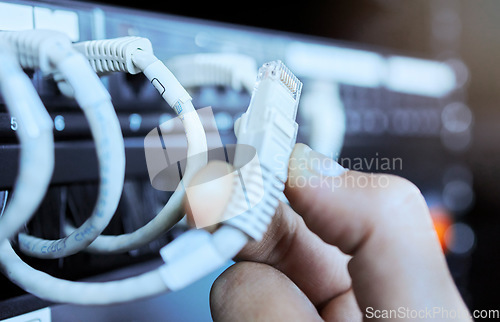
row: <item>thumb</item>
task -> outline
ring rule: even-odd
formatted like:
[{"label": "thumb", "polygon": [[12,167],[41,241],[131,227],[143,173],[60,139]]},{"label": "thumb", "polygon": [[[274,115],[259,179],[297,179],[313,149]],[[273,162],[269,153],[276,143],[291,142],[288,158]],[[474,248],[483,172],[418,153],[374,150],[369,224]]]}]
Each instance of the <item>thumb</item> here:
[{"label": "thumb", "polygon": [[344,252],[353,256],[349,264],[349,271],[352,279],[353,287],[360,308],[365,312],[369,307],[377,309],[399,309],[400,307],[414,309],[430,309],[437,307],[455,310],[465,314],[466,308],[453,282],[440,246],[424,199],[417,187],[405,179],[393,175],[371,174],[345,170],[333,160],[312,150],[304,144],[297,144],[290,159],[289,168],[289,177],[286,185],[285,192],[292,206],[303,218],[307,226],[326,242],[338,247]]},{"label": "thumb", "polygon": [[212,231],[220,221],[222,221],[225,208],[231,196],[234,176],[234,168],[228,163],[221,161],[211,161],[194,175],[186,187],[185,203],[186,217],[189,224],[198,228],[205,228]]}]

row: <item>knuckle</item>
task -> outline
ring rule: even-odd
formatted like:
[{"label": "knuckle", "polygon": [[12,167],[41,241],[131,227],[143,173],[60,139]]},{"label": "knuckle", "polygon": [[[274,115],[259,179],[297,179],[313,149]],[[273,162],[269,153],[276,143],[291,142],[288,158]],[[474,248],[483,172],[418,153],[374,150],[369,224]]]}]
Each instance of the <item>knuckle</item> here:
[{"label": "knuckle", "polygon": [[381,215],[385,217],[389,216],[391,220],[394,219],[394,215],[402,216],[414,214],[424,214],[428,212],[425,200],[419,188],[413,183],[407,179],[398,176],[388,175],[388,181],[389,183],[385,189],[378,189],[376,199],[377,197],[377,203],[382,206],[381,209]]}]

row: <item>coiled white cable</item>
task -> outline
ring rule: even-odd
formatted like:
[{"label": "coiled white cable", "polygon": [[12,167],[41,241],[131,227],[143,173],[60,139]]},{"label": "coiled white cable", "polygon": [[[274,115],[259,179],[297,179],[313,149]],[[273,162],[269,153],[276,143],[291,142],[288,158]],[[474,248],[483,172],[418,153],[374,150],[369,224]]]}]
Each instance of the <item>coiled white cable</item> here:
[{"label": "coiled white cable", "polygon": [[[233,198],[226,208],[225,218],[230,218],[223,223],[239,229],[255,240],[260,240],[266,232],[281,198],[288,173],[288,161],[296,141],[298,125],[295,121],[302,89],[302,82],[280,61],[273,61],[263,65],[259,71],[258,79],[248,109],[235,124],[235,130],[238,145],[248,145],[256,148],[258,157],[258,164],[253,162],[243,168],[242,176],[246,190],[246,199],[253,206],[242,214],[236,216],[244,205],[242,198]],[[241,165],[243,161],[237,149],[234,164]]]},{"label": "coiled white cable", "polygon": [[[254,95],[248,110],[241,119],[238,132],[238,142],[245,144],[254,144],[258,155],[266,169],[263,177],[264,185],[258,185],[258,181],[253,181],[247,185],[252,194],[263,188],[264,195],[270,194],[256,205],[265,213],[258,215],[254,210],[242,220],[230,219],[212,234],[204,230],[193,229],[183,234],[163,248],[160,253],[166,263],[153,271],[134,277],[118,281],[99,283],[71,282],[62,280],[36,270],[26,265],[15,252],[7,241],[0,243],[0,268],[9,279],[24,289],[41,298],[52,301],[88,305],[99,305],[123,302],[155,295],[163,292],[181,289],[223,265],[237,254],[247,243],[250,238],[260,240],[264,234],[278,204],[276,192],[282,191],[288,168],[275,158],[280,152],[285,157],[289,157],[296,138],[297,126],[295,122],[296,110],[301,89],[301,84],[279,61],[263,66],[259,82],[262,95]],[[247,202],[245,197],[234,193],[231,198],[241,199],[230,203],[235,207],[229,206],[225,212],[230,212]],[[253,174],[256,167],[251,166],[244,176]],[[239,163],[240,157],[237,149],[235,159]],[[274,92],[277,96],[267,95]]]},{"label": "coiled white cable", "polygon": [[0,41],[0,89],[8,110],[15,119],[18,125],[16,133],[20,143],[20,166],[12,197],[3,215],[0,219],[0,240],[9,239],[14,236],[31,217],[43,199],[50,182],[54,166],[54,146],[52,128],[52,121],[30,80],[21,68],[8,43]]},{"label": "coiled white cable", "polygon": [[19,246],[23,252],[35,257],[44,258],[59,258],[73,254],[87,247],[105,228],[113,216],[117,207],[123,187],[125,168],[125,156],[123,140],[119,123],[110,98],[109,94],[84,57],[73,49],[71,42],[65,35],[54,31],[44,30],[30,30],[15,32],[0,32],[0,38],[9,42],[13,47],[23,67],[28,68],[41,68],[44,73],[49,74],[60,73],[67,82],[73,89],[75,98],[87,117],[96,145],[99,167],[100,181],[99,192],[95,207],[90,217],[80,227],[67,237],[57,240],[47,240],[24,234],[19,234]]},{"label": "coiled white cable", "polygon": [[[102,74],[119,71],[134,74],[141,72],[148,78],[168,104],[175,110],[184,126],[187,140],[187,163],[182,180],[165,206],[152,220],[142,227],[130,233],[113,236],[109,235],[100,235],[87,249],[88,251],[98,253],[121,253],[140,247],[158,238],[180,220],[184,214],[182,205],[185,192],[185,185],[196,172],[207,163],[207,146],[205,132],[199,118],[191,101],[191,97],[164,64],[153,55],[151,44],[147,38],[133,37],[124,37],[115,39],[90,41],[75,44],[75,48],[86,56],[96,72]],[[73,227],[66,227],[67,234],[72,231]]]},{"label": "coiled white cable", "polygon": [[[187,276],[195,280],[222,266],[239,252],[248,241],[247,237],[240,231],[230,227],[225,227],[212,235],[204,230],[194,230],[185,236],[191,240],[190,248],[182,247],[183,257],[176,253],[172,262],[168,262],[158,268],[146,273],[121,280],[105,282],[77,282],[60,279],[35,269],[25,264],[16,253],[7,241],[0,242],[0,268],[11,281],[20,287],[38,297],[49,301],[85,305],[108,305],[146,298],[173,290],[178,285],[176,281]],[[203,268],[197,265],[202,258]],[[175,274],[181,271],[181,277]],[[176,246],[175,240],[171,245]]]},{"label": "coiled white cable", "polygon": [[[309,140],[308,144],[312,149],[335,159],[339,157],[343,146],[346,127],[346,116],[343,103],[340,94],[339,84],[323,81],[314,81],[309,84],[307,89],[302,96],[300,114],[302,118],[303,124],[309,128]],[[318,112],[312,114],[313,110]]]}]

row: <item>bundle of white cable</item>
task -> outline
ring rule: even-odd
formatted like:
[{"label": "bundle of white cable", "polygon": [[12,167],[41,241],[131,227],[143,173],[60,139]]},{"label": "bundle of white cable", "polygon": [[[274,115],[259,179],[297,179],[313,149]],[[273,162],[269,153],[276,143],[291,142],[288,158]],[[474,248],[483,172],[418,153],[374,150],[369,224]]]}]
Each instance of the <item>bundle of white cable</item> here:
[{"label": "bundle of white cable", "polygon": [[[237,141],[246,144],[254,143],[257,153],[267,169],[263,178],[264,186],[257,186],[257,180],[248,185],[249,190],[262,189],[270,194],[257,205],[264,212],[261,216],[252,210],[253,217],[239,222],[228,220],[213,235],[204,230],[193,229],[185,233],[163,248],[160,253],[166,264],[150,272],[124,280],[101,283],[70,282],[56,278],[27,266],[17,255],[7,241],[0,244],[0,267],[9,279],[24,289],[41,298],[51,301],[93,305],[117,303],[151,296],[170,290],[181,289],[223,265],[237,254],[246,244],[251,236],[259,241],[266,230],[278,202],[276,192],[282,191],[282,184],[286,180],[287,170],[276,158],[276,153],[281,152],[288,156],[295,142],[297,127],[295,121],[296,111],[301,88],[301,84],[280,62],[264,65],[259,83],[262,95],[253,95],[251,106],[240,122]],[[230,205],[239,205],[245,203],[244,196],[233,194],[232,198],[241,199],[236,201],[230,201]],[[250,167],[247,175],[251,175],[256,167]],[[240,157],[237,149],[235,158],[238,162]],[[235,208],[228,207],[228,212]]]},{"label": "bundle of white cable", "polygon": [[60,73],[65,81],[72,87],[75,98],[83,110],[87,118],[95,141],[100,171],[100,182],[98,199],[91,215],[80,227],[67,237],[57,240],[47,240],[19,233],[19,244],[22,251],[32,256],[42,258],[59,258],[73,254],[87,247],[106,227],[113,216],[117,207],[123,187],[125,168],[125,157],[123,139],[119,123],[110,98],[109,94],[84,57],[73,49],[71,42],[64,34],[48,30],[29,30],[16,32],[0,32],[0,38],[9,42],[13,47],[17,56],[23,67],[30,68],[40,68],[46,74]]},{"label": "bundle of white cable", "polygon": [[[158,238],[180,220],[184,214],[182,205],[185,192],[185,186],[196,172],[207,163],[207,145],[204,129],[191,101],[191,97],[164,64],[153,55],[151,42],[147,39],[139,37],[125,37],[121,38],[83,42],[73,45],[77,50],[85,55],[97,73],[124,72],[135,74],[142,71],[157,89],[166,102],[172,107],[179,116],[184,126],[188,145],[186,167],[182,180],[164,208],[147,224],[133,232],[116,236],[106,235],[101,235],[86,249],[91,252],[102,253],[116,253],[125,252],[142,246]],[[70,233],[73,228],[68,226],[65,232]]]},{"label": "bundle of white cable", "polygon": [[230,227],[224,227],[212,235],[205,230],[194,230],[183,236],[191,241],[188,248],[185,244],[174,241],[170,244],[171,248],[165,250],[165,260],[172,259],[165,264],[154,270],[140,275],[120,280],[105,282],[74,282],[57,278],[26,265],[15,252],[7,241],[0,242],[0,268],[11,281],[25,290],[40,298],[54,302],[69,303],[83,305],[107,305],[142,299],[184,287],[186,281],[192,282],[220,267],[237,254],[248,241],[247,237],[240,231]]},{"label": "bundle of white cable", "polygon": [[250,93],[252,92],[257,74],[257,64],[253,57],[241,54],[231,53],[199,53],[201,54],[182,55],[174,57],[165,62],[166,64],[177,77],[182,85],[186,88],[208,86],[226,86],[238,91],[244,89]]},{"label": "bundle of white cable", "polygon": [[19,126],[16,131],[20,144],[20,162],[19,173],[14,188],[13,194],[8,206],[0,220],[0,241],[14,236],[24,224],[28,222],[42,200],[50,183],[54,165],[54,148],[52,128],[52,121],[31,82],[27,75],[22,70],[8,43],[0,41],[0,89],[8,110]]}]

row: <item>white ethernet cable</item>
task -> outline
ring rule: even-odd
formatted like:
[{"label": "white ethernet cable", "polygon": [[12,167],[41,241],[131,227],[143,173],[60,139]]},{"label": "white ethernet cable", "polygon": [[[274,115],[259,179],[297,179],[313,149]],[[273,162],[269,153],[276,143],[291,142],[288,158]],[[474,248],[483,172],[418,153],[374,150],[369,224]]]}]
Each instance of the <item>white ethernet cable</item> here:
[{"label": "white ethernet cable", "polygon": [[257,64],[253,57],[241,54],[231,53],[197,53],[199,54],[180,55],[169,59],[165,62],[169,69],[174,73],[181,84],[187,88],[207,86],[226,86],[238,91],[244,89],[250,93],[253,91],[257,72]]},{"label": "white ethernet cable", "polygon": [[123,139],[119,123],[108,92],[90,66],[85,57],[73,49],[71,41],[64,34],[50,30],[25,30],[27,31],[0,32],[0,38],[10,43],[22,67],[35,69],[40,68],[44,74],[51,75],[59,73],[66,82],[71,86],[76,100],[81,107],[88,120],[92,134],[96,143],[100,178],[99,192],[95,207],[90,217],[77,229],[67,237],[57,240],[47,240],[20,233],[18,237],[20,249],[25,253],[38,258],[59,258],[73,254],[85,248],[105,229],[115,212],[120,198],[124,181],[125,165],[125,155]]},{"label": "white ethernet cable", "polygon": [[[0,267],[9,279],[27,291],[38,297],[55,302],[64,302],[85,305],[106,305],[135,300],[156,295],[164,292],[179,290],[227,263],[231,259],[252,239],[260,240],[265,232],[278,204],[277,192],[282,191],[287,175],[287,162],[295,142],[298,125],[295,120],[302,84],[281,62],[275,61],[264,65],[259,72],[258,82],[253,94],[249,108],[240,121],[238,128],[237,143],[255,146],[261,165],[267,174],[260,179],[264,181],[264,197],[258,205],[246,213],[228,220],[212,234],[202,229],[193,229],[186,232],[164,247],[160,252],[165,264],[149,272],[122,280],[99,283],[92,283],[65,281],[33,269],[22,262],[8,242],[0,243]],[[241,205],[246,204],[247,197],[233,193],[224,213],[231,213]],[[254,182],[244,181],[247,193],[252,194],[255,189],[263,189]],[[276,151],[283,154],[283,160],[277,160]],[[239,158],[237,149],[235,159]]]},{"label": "white ethernet cable", "polygon": [[20,145],[20,163],[18,176],[13,191],[13,195],[3,215],[0,219],[0,241],[14,237],[25,223],[29,221],[42,200],[50,183],[54,166],[54,146],[52,129],[53,125],[52,121],[29,78],[21,68],[8,43],[0,41],[0,90],[8,110],[18,125],[16,132]]},{"label": "white ethernet cable", "polygon": [[[258,169],[249,169],[247,174],[242,173],[246,194],[246,202],[263,198],[255,207],[238,216],[232,216],[232,212],[236,213],[244,206],[237,203],[242,202],[242,198],[232,198],[229,203],[224,218],[230,218],[224,223],[239,229],[257,241],[261,239],[267,230],[283,193],[288,174],[288,162],[296,140],[299,125],[295,122],[300,97],[302,90],[302,84],[290,70],[280,61],[274,61],[264,65],[259,71],[258,80],[247,111],[235,122],[235,130],[237,138],[237,145],[249,145],[256,148],[262,180],[253,174]],[[240,166],[243,160],[239,159],[237,149],[234,162],[236,166]]]},{"label": "white ethernet cable", "polygon": [[[165,264],[154,270],[132,277],[121,280],[102,282],[77,282],[60,279],[26,265],[19,257],[6,240],[0,243],[0,268],[11,281],[33,295],[52,302],[77,304],[78,305],[107,305],[137,300],[161,294],[172,290],[165,279],[165,269],[170,266]],[[228,260],[234,257],[248,241],[247,237],[239,231],[231,227],[223,227],[212,235],[206,231],[202,230],[193,231],[189,234],[180,236],[186,238],[192,245],[189,250],[193,255],[205,260],[202,267],[196,266],[191,256],[181,257],[175,263],[182,268],[183,274],[190,276],[193,281],[226,264]],[[174,240],[171,245],[176,245]]]},{"label": "white ethernet cable", "polygon": [[[248,109],[236,122],[235,129],[237,140],[234,162],[235,167],[239,170],[239,175],[234,176],[232,195],[221,217],[230,218],[222,222],[222,226],[213,235],[229,230],[233,235],[234,243],[232,251],[236,255],[245,245],[243,235],[249,240],[260,241],[266,232],[278,206],[288,174],[288,162],[296,140],[298,125],[295,121],[302,88],[302,84],[281,61],[273,61],[263,65],[259,70],[258,76]],[[224,263],[202,246],[194,250],[197,234],[201,235],[202,230],[190,230],[162,249],[161,254],[166,264],[162,269],[163,278],[169,289],[175,291],[183,288],[220,266],[214,263]],[[259,161],[242,164],[249,159],[244,146],[251,146],[255,148]]]},{"label": "white ethernet cable", "polygon": [[[147,224],[133,232],[114,236],[110,235],[100,235],[86,250],[90,252],[101,253],[121,253],[140,247],[158,238],[180,220],[184,214],[183,209],[183,200],[185,193],[185,185],[196,172],[207,163],[207,143],[204,129],[191,101],[191,97],[165,65],[154,55],[151,43],[148,39],[139,37],[120,37],[122,38],[80,42],[73,47],[85,55],[94,69],[99,75],[114,72],[127,72],[131,74],[144,73],[168,104],[179,116],[184,127],[187,140],[187,162],[183,178],[163,209]],[[66,227],[67,234],[74,228]]]}]

